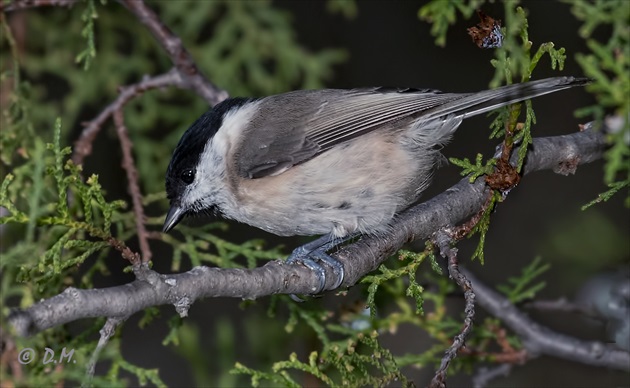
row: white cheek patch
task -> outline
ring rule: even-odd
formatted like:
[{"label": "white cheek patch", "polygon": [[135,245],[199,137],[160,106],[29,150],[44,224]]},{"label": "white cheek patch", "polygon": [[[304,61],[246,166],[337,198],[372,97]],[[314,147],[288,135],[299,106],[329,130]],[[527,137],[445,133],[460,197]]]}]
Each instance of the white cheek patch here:
[{"label": "white cheek patch", "polygon": [[[223,118],[221,128],[215,135],[212,140],[211,144],[214,154],[222,156],[227,155],[231,147],[233,147],[237,139],[241,137],[244,129],[247,128],[253,116],[258,110],[259,101],[249,102],[242,106],[230,110]],[[200,163],[204,163],[203,159],[207,150],[204,150],[204,154]]]},{"label": "white cheek patch", "polygon": [[250,102],[240,107],[231,109],[223,118],[221,127],[205,147],[201,155],[196,169],[195,180],[188,188],[185,196],[188,200],[188,206],[204,208],[223,203],[226,192],[225,175],[227,171],[227,163],[226,159],[237,140],[242,137],[242,133],[257,110],[258,102]]}]

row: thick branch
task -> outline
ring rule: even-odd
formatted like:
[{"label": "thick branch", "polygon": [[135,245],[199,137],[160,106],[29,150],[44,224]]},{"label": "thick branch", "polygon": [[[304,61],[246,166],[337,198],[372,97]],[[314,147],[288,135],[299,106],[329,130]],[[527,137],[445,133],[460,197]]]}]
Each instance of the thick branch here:
[{"label": "thick branch", "polygon": [[477,299],[477,303],[495,317],[499,318],[514,332],[518,335],[529,355],[547,355],[595,366],[607,367],[630,372],[630,353],[605,343],[594,341],[584,341],[551,330],[534,322],[503,296],[484,284],[469,271],[462,268],[460,269],[472,282]]},{"label": "thick branch", "polygon": [[[180,314],[185,315],[189,306],[197,299],[207,297],[233,297],[251,299],[273,294],[309,294],[319,286],[317,276],[305,267],[297,265],[288,265],[281,261],[273,261],[260,268],[250,269],[226,269],[199,267],[185,273],[174,275],[161,275],[144,267],[138,269],[137,280],[126,285],[104,289],[82,290],[71,288],[54,297],[13,313],[9,320],[19,335],[25,335],[82,318],[99,317],[125,317],[153,305],[174,304]],[[354,284],[367,273],[375,269],[406,242],[420,238],[426,238],[441,228],[459,223],[476,213],[484,205],[488,192],[481,179],[472,184],[465,178],[445,192],[424,203],[418,205],[401,214],[391,233],[377,237],[366,237],[334,254],[345,266],[345,278],[342,286],[348,287]],[[569,135],[535,139],[524,168],[525,173],[546,169],[564,173],[572,172],[578,164],[587,163],[600,158],[605,145],[603,134],[589,130]],[[333,287],[334,275],[328,272],[326,288]]]}]

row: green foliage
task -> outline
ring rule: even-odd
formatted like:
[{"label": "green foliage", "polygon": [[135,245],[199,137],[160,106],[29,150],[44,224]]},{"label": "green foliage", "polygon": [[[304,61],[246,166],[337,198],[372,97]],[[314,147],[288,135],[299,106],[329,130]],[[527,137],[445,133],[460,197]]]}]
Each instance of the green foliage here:
[{"label": "green foliage", "polygon": [[548,54],[551,60],[551,68],[562,70],[566,57],[564,47],[556,50],[552,42],[542,43],[532,58],[531,51],[533,44],[529,39],[527,17],[525,9],[516,6],[519,1],[512,0],[504,2],[505,26],[505,36],[502,48],[495,50],[495,58],[490,62],[495,68],[495,75],[490,83],[490,87],[494,88],[499,86],[503,83],[512,84],[514,77],[520,76],[520,83],[530,80],[535,69],[544,54]]},{"label": "green foliage", "polygon": [[20,76],[17,45],[10,29],[4,19],[4,15],[0,14],[1,29],[3,41],[8,45],[11,55],[0,55],[0,83],[7,86],[11,80],[13,91],[8,97],[8,106],[2,111],[2,136],[0,136],[0,161],[7,165],[12,164],[15,154],[19,153],[24,158],[28,157],[28,151],[32,149],[33,145],[31,141],[34,136],[34,127],[31,120],[30,85],[26,82],[22,82]]},{"label": "green foliage", "polygon": [[520,144],[520,148],[518,150],[517,172],[521,173],[530,145],[533,143],[533,139],[531,131],[531,126],[536,123],[536,117],[533,109],[531,100],[527,100],[525,103],[526,107],[526,117],[522,131],[517,125],[515,128],[515,135],[513,139],[513,143]]},{"label": "green foliage", "polygon": [[[377,313],[377,308],[375,302],[375,297],[379,287],[385,284],[389,287],[396,287],[399,292],[401,287],[406,286],[405,295],[414,299],[416,303],[416,309],[417,313],[422,314],[423,310],[422,306],[424,302],[422,296],[423,288],[416,280],[416,273],[420,264],[428,257],[433,255],[433,251],[431,246],[427,246],[424,252],[419,254],[403,250],[399,251],[399,260],[403,261],[408,260],[407,264],[397,269],[390,269],[383,263],[379,268],[380,274],[371,275],[364,277],[361,282],[368,284],[368,295],[366,303],[370,311],[371,318],[375,318]],[[386,282],[396,279],[393,285]],[[405,278],[408,283],[404,283]],[[432,262],[436,262],[433,258]]]},{"label": "green foliage", "polygon": [[[627,99],[630,94],[630,29],[628,25],[628,16],[630,12],[630,3],[624,0],[598,0],[590,2],[570,2],[572,12],[583,24],[579,31],[580,36],[586,40],[590,53],[581,53],[576,55],[576,59],[583,69],[585,74],[594,80],[587,88],[597,97],[597,104],[580,109],[577,113],[580,117],[593,114],[597,120],[602,120],[606,111],[613,110],[623,122],[618,130],[610,135],[611,146],[605,154],[604,181],[612,189],[601,195],[605,197],[611,195],[616,187],[625,186],[630,179],[630,150],[627,143],[630,138],[630,106]],[[590,36],[596,29],[606,29],[608,42],[600,42]],[[630,207],[630,194],[627,194],[626,203]]]},{"label": "green foliage", "polygon": [[469,176],[470,183],[476,182],[476,179],[483,175],[487,175],[492,173],[496,164],[496,159],[490,159],[484,163],[482,154],[478,154],[477,153],[474,166],[468,158],[461,159],[453,158],[449,158],[450,162],[455,165],[462,168],[462,171],[459,173],[463,176]]},{"label": "green foliage", "polygon": [[143,312],[143,316],[140,320],[138,324],[139,328],[144,328],[148,326],[155,318],[159,317],[160,313],[160,312],[159,308],[154,306],[155,307],[150,307],[145,309]]},{"label": "green foliage", "polygon": [[483,264],[485,260],[484,255],[485,239],[490,226],[490,216],[493,212],[498,202],[502,201],[502,194],[497,191],[494,191],[490,200],[483,212],[483,213],[479,221],[475,226],[469,236],[470,237],[478,233],[479,235],[479,242],[471,258],[472,259],[478,258],[481,263]]},{"label": "green foliage", "polygon": [[[125,205],[122,201],[106,202],[97,175],[92,175],[86,182],[82,181],[79,168],[70,161],[65,159],[70,152],[68,147],[62,148],[60,143],[61,123],[57,120],[54,131],[54,142],[46,145],[39,139],[34,140],[35,145],[32,157],[28,162],[14,169],[12,173],[6,175],[0,187],[0,205],[9,211],[9,215],[0,218],[0,224],[17,223],[27,227],[23,244],[28,244],[32,255],[25,258],[23,254],[24,245],[18,244],[8,248],[3,254],[3,260],[0,268],[10,271],[17,269],[15,277],[19,282],[37,285],[35,297],[51,296],[57,293],[65,277],[76,271],[76,266],[82,263],[94,253],[109,248],[108,240],[112,238],[111,229],[112,220]],[[57,289],[50,286],[56,283]],[[19,262],[19,267],[14,266]]]},{"label": "green foliage", "polygon": [[[628,14],[630,10],[630,4],[624,0],[598,0],[591,2],[570,2],[572,11],[576,18],[584,23],[578,33],[586,40],[591,53],[577,55],[576,59],[583,68],[587,76],[591,77],[594,81],[588,88],[598,97],[598,104],[581,111],[582,114],[591,113],[602,119],[605,107],[613,107],[621,117],[627,117],[628,110],[627,103],[627,96],[630,92],[630,76],[628,71],[630,66],[630,32],[628,28]],[[611,28],[610,38],[606,43],[602,43],[590,37],[597,28]]]},{"label": "green foliage", "polygon": [[[19,243],[3,247],[0,269],[2,273],[3,316],[8,316],[8,308],[4,302],[5,298],[18,298],[21,307],[28,307],[38,300],[56,295],[64,288],[72,284],[80,266],[85,264],[86,259],[98,253],[102,255],[111,249],[112,225],[122,226],[122,216],[120,212],[126,205],[121,201],[106,201],[97,176],[93,175],[84,182],[80,177],[81,168],[66,159],[70,152],[69,147],[61,147],[61,121],[57,120],[53,131],[54,139],[52,143],[45,144],[39,137],[32,139],[34,147],[27,162],[15,168],[12,173],[5,176],[0,188],[0,206],[6,208],[9,214],[0,218],[0,224],[14,225],[24,233],[24,238]],[[32,339],[20,340],[18,349],[31,348],[39,350],[49,347],[59,355],[64,347],[69,351],[74,349],[74,363],[70,363],[52,373],[41,361],[29,365],[29,372],[19,383],[29,386],[48,386],[65,381],[82,382],[85,376],[84,368],[97,342],[86,340],[90,334],[97,333],[104,322],[97,321],[80,335],[68,336],[65,328],[60,327],[40,333]],[[98,377],[91,381],[96,386],[107,386],[124,384],[115,371],[121,367],[136,375],[141,382],[148,381],[162,386],[156,371],[145,370],[126,361],[119,350],[106,352],[100,358],[112,361],[112,365],[107,378]],[[83,276],[81,287],[93,287],[92,276]],[[1,379],[9,381],[4,371]],[[94,265],[97,271],[103,267]],[[110,343],[109,348],[116,347]]]},{"label": "green foliage", "polygon": [[166,385],[159,377],[159,373],[157,369],[147,369],[136,366],[128,362],[123,359],[121,359],[117,364],[118,367],[131,373],[137,377],[140,385],[145,386],[149,382],[153,385],[159,387],[166,387]]},{"label": "green foliage", "polygon": [[[289,14],[271,6],[271,1],[264,1],[164,2],[159,4],[166,23],[172,25],[185,18],[186,22],[177,33],[187,41],[201,40],[191,51],[201,68],[205,70],[209,78],[215,81],[234,96],[251,95],[268,95],[286,91],[292,88],[314,89],[323,87],[322,81],[331,76],[332,66],[345,60],[346,55],[343,50],[327,49],[317,53],[312,53],[299,46],[293,34]],[[203,25],[209,22],[214,24],[212,33],[200,35]],[[197,17],[190,17],[190,5],[195,5]]]},{"label": "green foliage", "polygon": [[[514,76],[520,76],[520,81],[525,82],[530,80],[535,69],[542,57],[546,54],[550,57],[552,69],[563,69],[566,57],[564,48],[555,49],[552,42],[542,43],[532,58],[531,53],[532,43],[529,39],[527,18],[525,10],[520,7],[516,7],[517,1],[508,1],[504,3],[506,31],[503,47],[495,51],[497,57],[490,62],[495,68],[495,75],[490,84],[491,87],[497,87],[504,82],[512,84]],[[508,146],[520,143],[517,170],[520,174],[528,149],[532,142],[531,126],[536,123],[536,118],[532,107],[532,103],[529,99],[526,103],[525,121],[521,128],[517,124],[521,111],[521,104],[516,104],[503,108],[491,125],[492,131],[491,138],[501,134],[505,136],[504,144]],[[517,43],[520,38],[521,43]]]},{"label": "green foliage", "polygon": [[[380,267],[379,273],[363,278],[362,283],[368,284],[368,298],[365,309],[362,305],[344,309],[338,313],[333,313],[314,303],[286,304],[290,313],[284,330],[294,336],[297,328],[306,325],[317,339],[317,349],[308,350],[305,357],[292,352],[286,361],[272,361],[267,369],[251,368],[238,361],[231,373],[249,376],[251,386],[265,386],[269,385],[291,387],[304,386],[307,380],[310,385],[319,384],[330,386],[380,386],[392,384],[405,386],[409,385],[401,369],[406,366],[422,367],[438,365],[445,349],[461,328],[461,321],[447,310],[447,298],[455,292],[455,285],[445,277],[436,278],[419,265],[428,257],[434,262],[431,244],[427,244],[427,249],[420,254],[402,250],[394,268]],[[499,327],[498,321],[486,320],[476,325],[476,331],[467,339],[467,348],[479,356],[468,356],[462,355],[454,360],[450,373],[462,370],[470,372],[474,364],[482,360],[491,361],[494,354],[489,351],[496,346],[496,331]],[[423,342],[421,351],[395,356],[380,344],[382,336],[396,333],[402,325],[411,325],[427,333],[437,343],[427,348]],[[423,281],[436,285],[429,290],[425,290],[416,279],[416,274],[423,274]],[[425,312],[423,306],[424,301],[431,303],[430,311]],[[516,347],[518,343],[515,337],[507,337],[508,341]],[[387,308],[379,308],[378,304],[385,304]],[[383,315],[377,311],[387,311]]]},{"label": "green foliage", "polygon": [[550,268],[550,264],[543,263],[541,257],[536,257],[529,265],[522,269],[521,275],[517,277],[511,277],[507,280],[510,285],[498,285],[497,289],[506,295],[506,296],[511,303],[516,304],[526,300],[530,300],[534,298],[536,294],[546,286],[546,282],[542,281],[538,281],[538,278]]},{"label": "green foliage", "polygon": [[310,375],[328,386],[382,386],[396,381],[405,386],[410,385],[397,366],[396,361],[392,354],[378,343],[378,335],[377,331],[365,332],[357,331],[337,325],[328,325],[328,329],[332,332],[336,332],[347,335],[345,339],[327,343],[321,353],[313,350],[309,355],[307,363],[300,360],[296,353],[291,353],[288,360],[272,363],[271,372],[265,372],[247,367],[240,363],[236,363],[232,373],[250,375],[252,386],[260,386],[261,382],[265,381],[274,385],[290,387],[299,387],[304,385],[297,382],[294,376],[297,371]]},{"label": "green foliage", "polygon": [[[86,39],[87,47],[76,56],[75,61],[78,64],[83,63],[84,70],[88,70],[92,61],[96,56],[96,51],[94,33],[94,20],[98,18],[98,16],[94,0],[86,0],[86,6],[81,18],[86,23],[80,34]],[[106,0],[101,0],[104,5]]]},{"label": "green foliage", "polygon": [[[598,197],[592,201],[582,207],[581,210],[585,210],[594,205],[601,202],[606,202],[611,198],[620,190],[626,187],[630,186],[630,177],[624,181],[620,181],[612,183],[608,185],[609,190],[598,195]],[[630,208],[630,197],[626,197],[626,206]]]},{"label": "green foliage", "polygon": [[[247,261],[247,268],[253,268],[259,266],[259,260],[274,260],[283,255],[279,247],[267,249],[263,249],[265,242],[261,240],[251,240],[238,244],[233,243],[219,237],[213,233],[217,230],[227,231],[227,224],[216,222],[193,228],[182,225],[177,227],[182,233],[183,242],[172,235],[164,235],[162,240],[172,245],[174,251],[172,265],[172,271],[180,271],[182,258],[186,257],[191,260],[193,267],[205,264],[213,264],[225,268],[242,268],[245,267],[235,260],[240,257],[244,257]],[[155,220],[157,225],[161,225],[162,219]],[[216,254],[211,252],[215,250]]]},{"label": "green foliage", "polygon": [[[14,376],[9,375],[9,368],[0,368],[0,378],[4,383],[12,381],[20,382],[21,386],[45,387],[58,385],[63,386],[77,386],[86,383],[85,367],[98,342],[93,339],[98,336],[99,329],[103,327],[105,319],[97,319],[78,334],[69,335],[66,328],[53,328],[29,338],[15,338],[16,343],[9,342],[16,347],[8,353],[2,352],[13,361],[17,360],[18,352],[24,349],[30,348],[34,350],[36,355],[32,362],[21,366],[23,376],[17,381]],[[136,386],[127,377],[121,378],[120,372],[122,368],[137,378],[141,385],[145,385],[149,382],[156,386],[166,386],[159,377],[156,370],[149,370],[135,365],[124,359],[121,350],[121,343],[119,334],[115,334],[101,354],[99,360],[112,365],[104,375],[93,377],[88,386],[100,387],[123,386]],[[44,348],[50,348],[54,353],[54,360],[59,361],[44,364]],[[2,327],[8,327],[4,321]],[[66,355],[63,359],[62,354]]]},{"label": "green foliage", "polygon": [[[37,300],[55,295],[66,286],[71,285],[79,267],[85,272],[80,279],[80,287],[92,287],[95,273],[107,273],[103,259],[111,249],[109,240],[115,236],[123,241],[134,237],[133,214],[123,211],[124,202],[107,200],[96,174],[83,181],[81,168],[67,159],[71,149],[61,146],[63,135],[59,120],[55,126],[53,143],[48,145],[41,141],[34,128],[45,129],[54,111],[63,110],[66,122],[75,123],[81,110],[91,106],[97,108],[115,97],[116,87],[144,73],[168,69],[166,61],[156,62],[151,58],[163,57],[151,37],[143,31],[131,41],[128,37],[137,34],[136,23],[121,7],[102,8],[97,15],[95,0],[89,0],[71,10],[29,15],[29,35],[46,36],[46,40],[27,40],[25,51],[18,56],[15,42],[7,23],[2,19],[2,39],[13,55],[2,56],[0,82],[11,82],[12,90],[3,115],[0,156],[4,165],[13,166],[10,174],[4,175],[0,190],[0,205],[9,211],[0,221],[13,227],[7,233],[25,236],[9,246],[5,244],[1,263],[3,299],[17,296],[20,307],[28,307]],[[247,94],[266,94],[295,87],[320,87],[322,78],[330,74],[330,67],[345,56],[339,49],[310,54],[296,44],[291,34],[288,16],[264,3],[237,5],[232,2],[216,3],[208,2],[204,6],[223,7],[240,19],[230,34],[252,33],[248,22],[268,23],[256,33],[259,40],[247,49],[238,53],[230,64],[243,75],[241,63],[245,65],[246,78],[216,76],[232,90]],[[144,186],[162,190],[162,176],[167,158],[180,134],[175,131],[165,142],[149,132],[158,123],[169,125],[189,122],[177,105],[170,107],[163,104],[163,96],[146,94],[129,105],[129,109],[142,110],[143,115],[127,115]],[[226,266],[241,266],[232,260],[239,255],[245,256],[248,267],[255,267],[258,259],[266,260],[280,256],[278,249],[265,251],[260,241],[250,241],[240,245],[230,243],[211,234],[219,225],[215,224],[195,231],[186,240],[181,241],[169,236],[177,257],[172,268],[180,270],[181,255],[188,255],[195,265],[210,263]],[[156,371],[140,368],[123,359],[115,341],[111,342],[100,358],[113,360],[106,378],[95,377],[91,383],[97,386],[124,385],[118,374],[121,368],[135,375],[139,382],[163,386]],[[65,379],[82,381],[87,358],[82,358],[77,366],[52,375],[32,368],[23,384],[34,386],[48,386]],[[43,103],[47,91],[39,83],[35,86],[21,80],[21,71],[32,80],[44,73],[64,81],[70,93],[62,94],[61,104]],[[204,46],[199,46],[201,68],[211,68],[205,61],[220,63],[218,55],[228,42],[208,38]],[[63,335],[65,328],[59,328],[37,335],[37,350],[49,346],[76,344]],[[81,50],[79,40],[69,39],[66,29],[50,29],[51,23],[76,30],[82,21],[81,35],[88,45]],[[274,55],[279,57],[281,66],[270,72],[255,65]],[[164,201],[164,194],[146,196],[145,206]],[[130,43],[137,54],[129,58],[117,48]],[[183,332],[176,324],[165,341],[176,341]],[[80,343],[81,354],[89,356],[95,342]],[[147,325],[156,315],[156,309],[148,309],[141,325]],[[75,59],[83,68],[73,68],[66,53],[79,52]],[[225,18],[217,27],[222,35],[229,26]],[[117,34],[95,34],[97,22],[100,31],[117,30]],[[91,267],[85,268],[87,259],[96,255],[97,259]],[[182,2],[162,3],[163,8],[180,6]],[[174,25],[197,28],[187,20]],[[285,43],[278,46],[268,44],[277,39]],[[203,102],[196,98],[194,105],[202,108]],[[50,47],[63,47],[67,50],[50,51]],[[159,224],[161,219],[150,219],[150,224]],[[218,255],[206,253],[214,247]],[[96,46],[103,55],[96,58]],[[92,74],[108,74],[108,77],[96,77]],[[177,96],[185,102],[190,96]],[[98,331],[98,321],[91,332]],[[3,381],[11,379],[3,373]],[[9,311],[4,307],[3,316]]]},{"label": "green foliage", "polygon": [[358,12],[358,8],[357,4],[355,0],[328,0],[326,6],[327,10],[332,13],[338,13],[342,14],[345,18],[349,19],[353,19],[357,17]]}]

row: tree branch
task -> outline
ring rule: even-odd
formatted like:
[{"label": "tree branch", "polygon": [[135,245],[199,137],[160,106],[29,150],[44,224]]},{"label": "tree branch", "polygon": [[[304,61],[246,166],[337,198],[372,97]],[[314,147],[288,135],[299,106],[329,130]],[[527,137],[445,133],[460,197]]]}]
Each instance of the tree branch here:
[{"label": "tree branch", "polygon": [[508,376],[513,366],[512,364],[501,364],[492,368],[486,367],[480,368],[472,379],[473,387],[478,388],[483,388],[487,386],[489,382],[498,377],[504,376]]},{"label": "tree branch", "polygon": [[170,86],[176,86],[184,88],[186,84],[177,69],[173,68],[169,72],[153,77],[145,76],[141,82],[120,88],[118,97],[101,111],[97,117],[91,121],[84,123],[85,127],[78,139],[75,143],[73,149],[73,162],[78,165],[83,163],[84,158],[90,154],[92,150],[92,144],[103,125],[115,111],[120,110],[131,100],[135,97],[140,95],[146,91],[152,89]]},{"label": "tree branch", "polygon": [[[139,244],[142,255],[141,259],[142,263],[148,263],[151,259],[152,255],[148,241],[148,234],[145,225],[145,218],[142,200],[142,196],[138,181],[138,173],[134,161],[132,151],[132,144],[126,127],[124,121],[123,111],[121,109],[114,111],[114,120],[118,137],[120,141],[123,154],[122,165],[126,172],[127,176],[129,193],[132,198],[133,207]],[[133,263],[132,264],[137,265],[140,263]]]},{"label": "tree branch", "polygon": [[191,89],[213,106],[222,101],[228,97],[228,93],[211,83],[202,73],[197,66],[192,57],[182,44],[181,39],[172,32],[159,18],[156,13],[141,0],[118,0],[127,8],[148,28],[158,42],[165,50],[175,66],[187,83],[187,88]]},{"label": "tree branch", "polygon": [[603,320],[607,318],[597,313],[591,306],[582,305],[574,303],[563,297],[556,300],[536,300],[525,303],[523,307],[540,311],[558,313],[556,312],[581,314],[590,318]]},{"label": "tree branch", "polygon": [[472,330],[475,313],[475,295],[471,283],[460,270],[457,255],[458,249],[450,246],[454,241],[450,232],[446,229],[440,229],[435,234],[433,238],[434,243],[439,249],[441,256],[447,259],[449,275],[462,290],[464,292],[465,308],[465,312],[464,323],[459,333],[455,336],[451,345],[447,350],[441,361],[441,365],[436,372],[429,385],[430,388],[441,388],[446,387],[446,375],[451,361],[456,358],[458,353],[465,345],[465,340]]},{"label": "tree branch", "polygon": [[[27,309],[14,311],[9,318],[11,325],[23,336],[82,318],[107,317],[125,317],[151,306],[173,304],[180,315],[185,316],[190,305],[197,299],[208,297],[232,297],[252,299],[273,294],[309,294],[318,287],[318,277],[304,266],[286,264],[279,260],[254,269],[228,269],[197,267],[185,273],[172,275],[161,275],[143,266],[136,268],[136,280],[126,285],[102,289],[80,290],[71,287],[56,296],[35,304]],[[428,237],[437,230],[461,222],[477,212],[484,204],[489,192],[481,178],[472,184],[465,178],[443,193],[426,202],[413,207],[399,216],[394,228],[384,236],[367,236],[353,244],[343,248],[334,255],[343,263],[345,270],[344,287],[353,286],[365,274],[375,269],[406,242]],[[563,136],[534,139],[533,150],[529,153],[524,169],[525,174],[547,168],[563,174],[574,172],[578,164],[587,163],[600,158],[605,146],[604,134],[590,130]],[[327,289],[333,287],[334,277],[331,269],[327,269]]]},{"label": "tree branch", "polygon": [[461,268],[462,272],[468,277],[473,284],[478,304],[495,317],[499,318],[514,332],[520,337],[529,357],[533,357],[541,355],[547,355],[574,361],[593,366],[606,367],[630,372],[630,353],[605,343],[594,341],[583,341],[551,330],[532,321],[527,315],[523,313],[506,298],[486,285],[477,278],[467,269]]},{"label": "tree branch", "polygon": [[116,329],[126,320],[122,317],[117,317],[115,318],[108,318],[102,329],[99,331],[100,337],[98,343],[89,360],[86,369],[86,374],[84,383],[81,387],[88,386],[92,386],[91,382],[93,378],[97,361],[100,354],[104,347],[115,333]]},{"label": "tree branch", "polygon": [[0,2],[0,12],[11,12],[29,9],[30,8],[42,7],[47,6],[67,7],[69,8],[73,6],[78,0],[15,0],[8,4],[3,3],[5,2]]}]

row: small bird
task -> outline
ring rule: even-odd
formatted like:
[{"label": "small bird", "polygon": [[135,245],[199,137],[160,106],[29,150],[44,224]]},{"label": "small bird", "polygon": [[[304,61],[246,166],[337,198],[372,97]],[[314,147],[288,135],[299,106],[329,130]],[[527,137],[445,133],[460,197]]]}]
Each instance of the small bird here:
[{"label": "small bird", "polygon": [[306,235],[324,236],[294,250],[288,261],[305,265],[317,273],[320,283],[314,294],[322,292],[326,279],[322,263],[331,267],[336,277],[335,288],[343,281],[343,265],[326,252],[357,235],[378,234],[390,229],[395,216],[416,201],[427,186],[439,156],[439,147],[449,140],[464,118],[480,114],[517,102],[588,83],[587,78],[555,77],[473,93],[447,93],[426,89],[367,88],[346,90],[332,89],[295,91],[261,98],[230,98],[216,105],[197,119],[183,135],[174,152],[166,173],[166,192],[171,204],[162,231],[168,232],[185,217],[199,213],[216,213],[281,236]]}]

